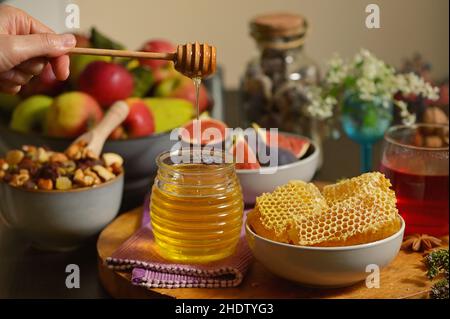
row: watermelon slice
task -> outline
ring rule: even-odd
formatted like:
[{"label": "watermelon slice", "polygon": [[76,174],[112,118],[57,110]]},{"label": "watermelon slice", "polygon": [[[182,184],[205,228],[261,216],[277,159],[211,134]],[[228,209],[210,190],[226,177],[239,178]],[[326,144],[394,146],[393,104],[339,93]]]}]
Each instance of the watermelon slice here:
[{"label": "watermelon slice", "polygon": [[239,134],[236,139],[234,144],[230,151],[233,155],[234,160],[236,169],[258,169],[261,167],[254,152],[249,146],[243,134]]}]

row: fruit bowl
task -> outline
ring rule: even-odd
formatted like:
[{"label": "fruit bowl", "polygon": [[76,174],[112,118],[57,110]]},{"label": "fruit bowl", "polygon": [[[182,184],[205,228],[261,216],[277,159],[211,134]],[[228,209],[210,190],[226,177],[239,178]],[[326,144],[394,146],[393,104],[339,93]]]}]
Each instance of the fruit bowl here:
[{"label": "fruit bowl", "polygon": [[[124,193],[124,204],[123,209],[132,208],[141,205],[144,198],[150,189],[153,179],[156,174],[157,168],[155,162],[157,156],[164,151],[169,150],[176,141],[170,141],[170,133],[160,133],[145,137],[137,138],[126,140],[108,140],[105,144],[103,151],[115,153],[121,155],[124,159],[125,178]],[[56,151],[64,151],[71,143],[73,139],[47,137],[34,133],[23,133],[15,131],[0,123],[0,144],[3,143],[8,149],[20,149],[22,145],[26,145],[47,146]]]},{"label": "fruit bowl", "polygon": [[272,241],[258,235],[246,224],[246,236],[250,247],[256,259],[260,262],[270,271],[279,276],[306,286],[333,288],[349,286],[366,279],[378,266],[380,270],[388,265],[397,255],[401,246],[406,222],[401,218],[402,225],[399,231],[387,238],[374,242],[360,245],[336,247],[314,247],[298,246]]},{"label": "fruit bowl", "polygon": [[[276,171],[271,167],[262,167],[258,169],[237,169],[237,173],[243,192],[244,202],[249,205],[254,204],[256,197],[264,193],[273,191],[276,187],[287,183],[291,180],[301,180],[307,182],[311,181],[318,167],[320,150],[314,142],[302,136],[311,143],[308,151],[303,158],[292,163],[276,167]],[[298,135],[287,133],[283,133],[284,135],[291,136],[298,136]]]}]

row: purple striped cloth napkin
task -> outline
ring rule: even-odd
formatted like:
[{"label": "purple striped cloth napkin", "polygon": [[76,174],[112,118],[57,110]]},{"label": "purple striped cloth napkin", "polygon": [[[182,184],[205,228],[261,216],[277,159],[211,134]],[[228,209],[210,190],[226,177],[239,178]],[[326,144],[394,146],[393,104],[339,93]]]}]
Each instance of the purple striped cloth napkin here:
[{"label": "purple striped cloth napkin", "polygon": [[144,207],[142,222],[142,226],[109,257],[106,259],[106,263],[109,268],[119,271],[129,271],[132,275],[132,284],[149,288],[207,288],[236,287],[241,283],[253,259],[252,254],[247,244],[245,237],[245,230],[244,225],[241,232],[241,237],[234,254],[227,258],[219,261],[202,264],[180,264],[171,262],[166,260],[158,254],[158,249],[156,245],[151,227],[148,200],[146,200]]}]

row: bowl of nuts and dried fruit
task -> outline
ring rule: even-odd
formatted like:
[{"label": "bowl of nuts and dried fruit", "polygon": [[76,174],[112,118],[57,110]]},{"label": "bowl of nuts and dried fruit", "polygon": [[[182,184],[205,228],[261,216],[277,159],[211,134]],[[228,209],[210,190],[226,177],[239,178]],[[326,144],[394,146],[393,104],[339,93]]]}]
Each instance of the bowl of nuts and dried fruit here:
[{"label": "bowl of nuts and dried fruit", "polygon": [[0,217],[6,225],[21,232],[25,236],[32,240],[35,246],[43,249],[61,251],[74,249],[83,243],[87,239],[95,235],[114,219],[120,209],[124,181],[123,174],[123,159],[115,153],[105,153],[98,157],[81,143],[72,146],[64,152],[56,152],[45,148],[26,145],[21,148],[7,152],[5,158],[0,158]]}]

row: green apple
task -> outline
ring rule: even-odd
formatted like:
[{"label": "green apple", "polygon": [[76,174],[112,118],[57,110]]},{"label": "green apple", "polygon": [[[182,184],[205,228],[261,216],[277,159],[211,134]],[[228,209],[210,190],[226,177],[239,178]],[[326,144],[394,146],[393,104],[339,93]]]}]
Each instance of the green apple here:
[{"label": "green apple", "polygon": [[183,125],[191,120],[194,115],[194,109],[192,103],[183,99],[173,98],[145,98],[144,101],[153,114],[154,119],[155,123],[155,133],[166,132]]},{"label": "green apple", "polygon": [[11,114],[15,107],[19,104],[21,99],[20,96],[16,95],[12,95],[3,93],[0,93],[0,113],[4,113],[8,115]]},{"label": "green apple", "polygon": [[16,106],[14,110],[10,124],[10,128],[17,131],[23,132],[27,132],[38,131],[42,129],[42,124],[46,116],[48,110],[53,101],[53,99],[47,96],[41,95],[36,95],[26,99]]},{"label": "green apple", "polygon": [[103,116],[102,110],[100,106],[94,98],[87,94],[82,92],[67,92],[55,98],[47,113],[45,125],[45,134],[49,136],[58,137],[77,137],[85,132],[100,121]]}]

